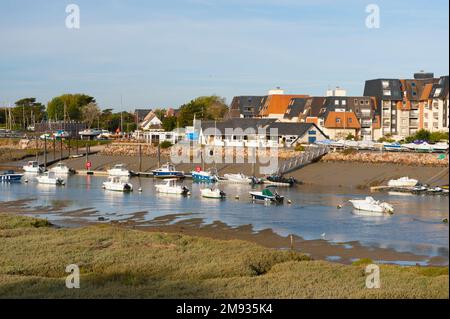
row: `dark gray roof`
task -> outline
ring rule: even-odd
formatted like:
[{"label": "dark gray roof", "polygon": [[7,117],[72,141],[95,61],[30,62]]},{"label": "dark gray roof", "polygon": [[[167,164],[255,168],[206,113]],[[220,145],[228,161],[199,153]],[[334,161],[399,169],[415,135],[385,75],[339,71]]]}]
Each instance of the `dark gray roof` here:
[{"label": "dark gray roof", "polygon": [[311,129],[314,129],[326,136],[314,123],[296,123],[278,122],[274,122],[265,127],[269,133],[271,128],[276,128],[278,131],[278,135],[283,135],[302,136],[306,133]]},{"label": "dark gray roof", "polygon": [[[403,93],[401,87],[401,83],[399,79],[394,79],[382,78],[380,79],[367,80],[365,83],[364,96],[373,96],[378,99],[393,100],[403,100]],[[387,80],[388,84],[388,90],[392,93],[389,95],[385,95],[383,91],[384,91],[382,83]]]},{"label": "dark gray roof", "polygon": [[298,117],[305,109],[305,108],[308,98],[304,97],[306,98],[292,98],[287,110],[284,116],[284,118],[288,119],[292,119],[294,117]]},{"label": "dark gray roof", "polygon": [[[445,99],[449,94],[449,76],[443,76],[439,78],[439,82],[433,85],[432,89],[429,96],[430,99],[437,98],[441,99]],[[439,94],[435,94],[437,88],[441,89]]]},{"label": "dark gray roof", "polygon": [[241,117],[241,115],[245,117],[253,117],[258,115],[261,108],[264,104],[268,96],[237,96],[233,98],[230,108],[230,117],[233,118]]}]

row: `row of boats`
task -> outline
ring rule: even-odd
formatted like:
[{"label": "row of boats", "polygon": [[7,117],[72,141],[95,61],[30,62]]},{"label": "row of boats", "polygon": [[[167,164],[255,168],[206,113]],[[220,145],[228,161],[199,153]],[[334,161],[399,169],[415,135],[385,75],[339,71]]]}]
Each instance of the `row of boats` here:
[{"label": "row of boats", "polygon": [[431,144],[426,141],[418,140],[411,143],[406,143],[402,144],[398,142],[378,142],[370,141],[362,140],[364,141],[342,140],[335,141],[333,140],[325,140],[316,142],[316,144],[336,148],[351,148],[361,150],[378,150],[383,149],[386,151],[403,151],[412,152],[410,151],[419,152],[430,152],[443,153],[448,152],[449,148],[449,144],[442,142]]}]

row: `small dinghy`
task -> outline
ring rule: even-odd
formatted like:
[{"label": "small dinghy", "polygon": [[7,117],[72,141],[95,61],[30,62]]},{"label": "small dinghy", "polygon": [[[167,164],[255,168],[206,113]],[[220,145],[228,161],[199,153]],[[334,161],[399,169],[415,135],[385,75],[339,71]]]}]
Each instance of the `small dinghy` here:
[{"label": "small dinghy", "polygon": [[177,184],[178,179],[166,179],[164,183],[155,185],[156,191],[160,193],[171,194],[187,195],[189,193],[189,189],[183,185],[184,186],[178,185]]},{"label": "small dinghy", "polygon": [[133,186],[131,183],[122,181],[119,176],[109,176],[107,180],[103,182],[102,187],[106,190],[116,191],[125,192],[129,192],[133,191]]},{"label": "small dinghy", "polygon": [[65,180],[63,178],[56,176],[57,175],[53,172],[46,172],[42,174],[44,175],[37,176],[36,179],[40,184],[57,185],[63,185],[65,184]]},{"label": "small dinghy", "polygon": [[278,175],[272,175],[265,178],[267,179],[263,182],[266,184],[268,184],[280,186],[286,186],[290,187],[296,184],[297,183],[296,179],[292,177],[288,177],[288,178]]},{"label": "small dinghy", "polygon": [[53,172],[58,175],[67,175],[71,173],[71,171],[68,166],[64,163],[63,162],[59,162],[53,167],[48,171]]},{"label": "small dinghy", "polygon": [[363,211],[376,213],[381,214],[387,214],[385,213],[391,214],[395,211],[392,205],[388,203],[384,202],[380,202],[369,196],[364,199],[360,199],[350,200],[348,201],[353,205],[354,209]]},{"label": "small dinghy", "polygon": [[0,173],[0,182],[8,183],[13,182],[20,182],[22,177],[23,177],[23,174],[20,174],[16,173],[12,170],[8,170]]},{"label": "small dinghy", "polygon": [[109,176],[122,176],[127,177],[131,175],[130,171],[126,168],[124,164],[117,164],[111,169],[107,170]]},{"label": "small dinghy", "polygon": [[205,188],[200,190],[201,194],[201,196],[205,198],[222,199],[226,197],[226,194],[222,191],[220,189],[214,188],[216,189],[210,188]]},{"label": "small dinghy", "polygon": [[43,168],[39,166],[38,162],[36,161],[30,161],[25,165],[23,166],[23,170],[28,173],[39,173],[43,172]]},{"label": "small dinghy", "polygon": [[283,204],[284,200],[284,196],[279,195],[276,191],[272,192],[269,188],[273,188],[275,186],[269,186],[261,191],[252,191],[248,193],[251,195],[252,201],[262,201],[270,203]]}]

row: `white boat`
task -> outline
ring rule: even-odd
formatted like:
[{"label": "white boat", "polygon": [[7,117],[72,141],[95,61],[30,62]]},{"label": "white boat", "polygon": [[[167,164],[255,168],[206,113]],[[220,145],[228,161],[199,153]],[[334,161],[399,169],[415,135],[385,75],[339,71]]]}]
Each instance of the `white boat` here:
[{"label": "white boat", "polygon": [[85,129],[87,130],[80,131],[79,134],[82,138],[85,137],[86,137],[90,138],[95,137],[101,134],[102,134],[102,130],[96,129]]},{"label": "white boat", "polygon": [[109,176],[107,180],[103,182],[102,186],[104,189],[114,191],[129,192],[133,190],[133,185],[130,183],[122,181],[119,176]]},{"label": "white boat", "polygon": [[284,200],[284,196],[279,195],[277,192],[273,192],[268,188],[272,188],[271,187],[270,185],[261,191],[253,191],[249,192],[250,195],[252,199],[252,201],[263,201],[266,203],[270,203],[272,202],[278,204],[283,204]]},{"label": "white boat", "polygon": [[224,174],[224,177],[226,181],[234,183],[249,184],[253,183],[253,179],[241,173],[237,173],[239,174]]},{"label": "white boat", "polygon": [[61,162],[59,162],[53,167],[48,171],[53,172],[58,175],[65,175],[70,174],[71,171],[70,170],[65,163]]},{"label": "white boat", "polygon": [[380,202],[376,200],[372,197],[366,197],[365,199],[361,199],[349,200],[349,202],[353,205],[354,209],[359,210],[377,213],[381,214],[388,213],[393,213],[394,209],[392,205],[388,203],[384,202]]},{"label": "white boat", "polygon": [[25,166],[24,164],[23,169],[25,172],[32,173],[39,173],[43,172],[43,168],[40,167],[37,161],[29,161]]},{"label": "white boat", "polygon": [[440,142],[441,143],[437,143],[433,145],[433,148],[435,152],[447,152],[449,148],[449,144],[448,143],[444,143]]},{"label": "white boat", "polygon": [[110,176],[130,176],[130,171],[122,164],[117,164],[111,169],[107,170],[107,171]]},{"label": "white boat", "polygon": [[218,180],[216,171],[214,170],[204,171],[200,170],[196,170],[191,172],[192,179],[197,182],[202,182],[213,183],[217,181]]},{"label": "white boat", "polygon": [[226,197],[226,194],[222,191],[220,189],[214,188],[216,189],[210,188],[205,188],[200,190],[202,198],[203,197],[208,198],[221,199]]},{"label": "white boat", "polygon": [[170,178],[172,179],[167,179],[163,182],[165,183],[155,185],[156,191],[162,193],[169,194],[173,194],[186,195],[189,193],[189,189],[183,185],[177,185],[177,183],[178,179],[174,178]]},{"label": "white boat", "polygon": [[401,177],[401,178],[394,180],[396,179],[393,179],[388,182],[388,186],[391,187],[413,187],[417,185],[418,184],[418,180],[414,179],[410,179],[409,177]]},{"label": "white boat", "polygon": [[36,180],[41,184],[59,185],[63,185],[65,184],[65,180],[63,178],[56,176],[57,175],[53,172],[45,172],[44,174],[36,177]]}]

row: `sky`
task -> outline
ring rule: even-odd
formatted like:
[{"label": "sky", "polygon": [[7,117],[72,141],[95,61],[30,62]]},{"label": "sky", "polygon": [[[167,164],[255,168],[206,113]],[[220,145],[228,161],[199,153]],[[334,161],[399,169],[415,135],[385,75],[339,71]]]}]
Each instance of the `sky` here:
[{"label": "sky", "polygon": [[[126,111],[138,108],[176,107],[199,96],[215,94],[226,97],[228,104],[235,95],[265,95],[269,89],[279,86],[287,93],[298,94],[323,95],[327,89],[338,86],[346,89],[349,95],[363,95],[364,80],[383,77],[409,78],[419,70],[434,72],[436,76],[449,75],[449,4],[447,0],[420,1],[414,0],[366,0],[174,0],[160,1],[138,0],[0,0],[0,104],[13,103],[20,98],[33,97],[46,104],[52,97],[67,93],[84,93],[95,97],[100,107]],[[80,12],[80,29],[66,28],[66,6],[72,3],[78,5]],[[377,4],[380,14],[380,28],[366,28],[366,6],[370,4]]]}]

